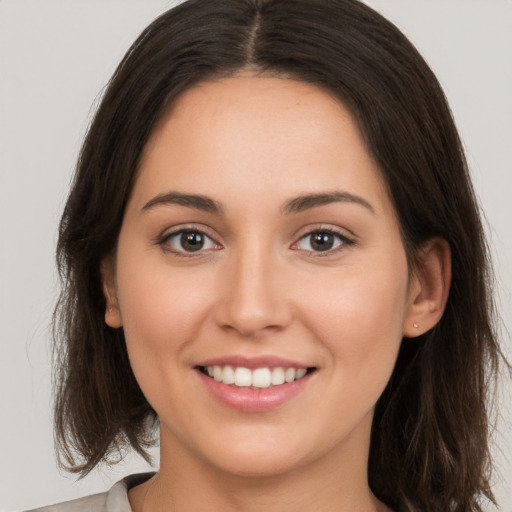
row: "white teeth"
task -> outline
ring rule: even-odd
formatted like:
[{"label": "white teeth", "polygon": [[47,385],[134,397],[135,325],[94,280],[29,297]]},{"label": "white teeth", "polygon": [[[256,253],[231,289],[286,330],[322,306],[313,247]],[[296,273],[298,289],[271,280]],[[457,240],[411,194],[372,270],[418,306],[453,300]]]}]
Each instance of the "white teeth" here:
[{"label": "white teeth", "polygon": [[219,382],[229,385],[234,385],[238,387],[251,387],[264,389],[273,386],[281,385],[285,383],[289,383],[302,378],[307,374],[307,369],[304,368],[296,369],[292,367],[288,368],[278,367],[271,369],[266,367],[253,370],[243,367],[238,367],[234,368],[230,366],[223,367],[219,365],[206,367],[206,372],[210,377]]},{"label": "white teeth", "polygon": [[292,382],[295,380],[296,374],[296,370],[293,368],[287,368],[285,372],[285,381],[288,383]]},{"label": "white teeth", "polygon": [[234,373],[234,382],[236,386],[243,387],[250,387],[252,384],[252,373],[249,369],[242,367],[237,367]]},{"label": "white teeth", "polygon": [[213,371],[213,376],[214,380],[219,381],[219,382],[222,381],[222,368],[219,366],[214,366]]},{"label": "white teeth", "polygon": [[281,367],[277,367],[279,368],[275,368],[272,372],[271,381],[272,385],[279,385],[284,384],[285,380],[285,372],[283,368]]},{"label": "white teeth", "polygon": [[231,384],[235,383],[235,377],[233,368],[231,366],[227,366],[223,369],[222,376],[222,382],[226,384]]},{"label": "white teeth", "polygon": [[301,368],[296,370],[296,374],[295,378],[296,380],[300,379],[306,375],[307,371],[307,369]]},{"label": "white teeth", "polygon": [[271,384],[271,371],[267,368],[261,368],[253,371],[252,378],[252,386],[259,388],[268,388]]}]

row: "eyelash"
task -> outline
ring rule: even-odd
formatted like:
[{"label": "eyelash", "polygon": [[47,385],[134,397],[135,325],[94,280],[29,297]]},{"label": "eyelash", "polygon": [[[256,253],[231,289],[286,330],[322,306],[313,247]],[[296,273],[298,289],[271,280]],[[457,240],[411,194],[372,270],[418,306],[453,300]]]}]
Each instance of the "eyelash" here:
[{"label": "eyelash", "polygon": [[[189,258],[198,256],[208,250],[218,250],[223,247],[219,244],[210,236],[201,229],[187,228],[183,228],[176,231],[166,234],[160,238],[156,242],[165,252],[169,252],[178,257]],[[309,244],[311,247],[311,237],[317,234],[333,236],[337,239],[338,245],[334,248],[328,249],[324,251],[319,251],[304,249],[302,250],[314,256],[312,257],[326,257],[337,253],[346,247],[355,244],[355,240],[345,235],[338,231],[331,228],[319,228],[309,231],[303,235],[295,242],[291,246],[292,251],[301,249],[293,249],[303,240],[310,239]],[[199,235],[204,238],[217,247],[200,248],[196,251],[187,251],[183,249],[173,249],[169,244],[170,240],[177,237],[182,237],[186,234],[195,235]],[[178,243],[181,243],[181,239]]]},{"label": "eyelash", "polygon": [[206,251],[202,246],[198,251],[190,251],[173,249],[169,242],[176,237],[182,237],[186,234],[195,235],[199,235],[218,247],[212,248],[207,248],[206,250],[219,250],[221,247],[215,240],[201,229],[193,228],[183,228],[176,231],[166,234],[160,238],[157,242],[165,252],[169,252],[178,257],[188,258],[200,256]]},{"label": "eyelash", "polygon": [[302,249],[315,257],[324,257],[331,256],[338,253],[348,246],[355,245],[355,240],[336,230],[331,228],[323,228],[321,227],[316,229],[309,231],[299,238],[298,241],[293,244],[292,247],[296,246],[303,240],[310,239],[309,244],[311,247],[311,237],[317,234],[333,236],[337,239],[339,243],[337,247],[325,250],[326,251],[319,251],[304,249]]}]

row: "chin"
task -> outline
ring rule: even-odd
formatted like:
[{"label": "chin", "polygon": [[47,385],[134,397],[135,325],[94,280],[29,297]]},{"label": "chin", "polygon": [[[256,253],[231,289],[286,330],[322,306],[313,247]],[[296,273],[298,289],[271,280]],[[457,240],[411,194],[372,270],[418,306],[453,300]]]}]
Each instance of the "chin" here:
[{"label": "chin", "polygon": [[257,440],[254,439],[230,443],[229,449],[219,443],[221,451],[215,450],[208,454],[212,465],[227,473],[241,477],[248,477],[259,478],[272,477],[285,474],[293,471],[308,463],[309,458],[314,458],[313,454],[309,454],[304,443],[291,443],[289,438],[278,437],[271,441],[271,438],[260,433]]},{"label": "chin", "polygon": [[217,467],[224,472],[238,477],[247,478],[257,478],[261,479],[274,477],[292,472],[301,466],[300,462],[295,455],[293,458],[284,454],[280,455],[263,453],[258,453],[251,455],[245,455],[243,459],[238,456],[228,458],[216,461]]}]

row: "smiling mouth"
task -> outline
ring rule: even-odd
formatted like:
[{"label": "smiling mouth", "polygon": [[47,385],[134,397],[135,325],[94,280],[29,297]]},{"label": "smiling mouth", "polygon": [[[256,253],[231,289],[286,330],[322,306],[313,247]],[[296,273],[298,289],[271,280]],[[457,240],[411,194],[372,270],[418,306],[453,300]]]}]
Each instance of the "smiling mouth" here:
[{"label": "smiling mouth", "polygon": [[313,367],[308,368],[278,367],[273,368],[265,367],[259,368],[252,370],[245,367],[239,367],[214,365],[216,366],[198,366],[197,368],[205,375],[218,382],[235,387],[255,389],[264,389],[284,385],[301,379],[317,369]]}]

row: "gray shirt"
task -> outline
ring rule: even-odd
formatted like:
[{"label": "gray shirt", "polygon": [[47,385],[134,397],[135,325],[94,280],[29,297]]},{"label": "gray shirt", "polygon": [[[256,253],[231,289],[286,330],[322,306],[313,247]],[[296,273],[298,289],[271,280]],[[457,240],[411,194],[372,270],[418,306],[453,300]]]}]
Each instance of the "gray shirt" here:
[{"label": "gray shirt", "polygon": [[142,473],[128,476],[118,482],[107,492],[92,495],[54,505],[38,508],[28,512],[132,512],[128,497],[128,490],[135,486],[147,481],[155,473]]}]

